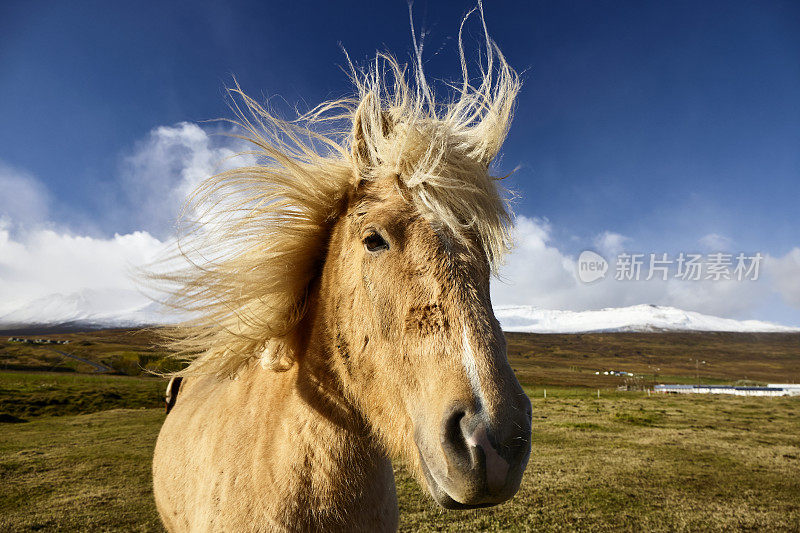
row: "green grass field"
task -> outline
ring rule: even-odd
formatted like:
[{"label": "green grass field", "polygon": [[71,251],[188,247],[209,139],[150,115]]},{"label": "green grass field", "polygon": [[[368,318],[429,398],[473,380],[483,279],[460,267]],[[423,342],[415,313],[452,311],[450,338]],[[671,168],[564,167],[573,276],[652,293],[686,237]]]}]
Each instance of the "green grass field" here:
[{"label": "green grass field", "polygon": [[123,376],[47,373],[0,372],[0,419],[25,421],[33,417],[92,413],[98,411],[119,408],[155,408],[162,407],[165,382],[157,379],[145,379]]},{"label": "green grass field", "polygon": [[[751,398],[720,396],[667,396],[615,391],[616,382],[600,383],[590,370],[608,358],[619,367],[637,365],[637,351],[657,354],[668,373],[691,382],[695,369],[684,363],[683,344],[693,340],[720,369],[723,365],[712,346],[733,354],[750,352],[754,346],[717,338],[672,339],[658,350],[653,337],[616,339],[618,346],[598,355],[598,361],[583,362],[586,347],[574,345],[574,336],[547,348],[555,337],[512,339],[512,365],[525,377],[534,408],[533,453],[519,493],[511,502],[489,509],[461,513],[438,508],[399,464],[396,469],[402,531],[800,531],[800,398]],[[7,372],[0,374],[0,426],[0,531],[161,531],[151,494],[150,465],[153,445],[164,416],[161,405],[164,382],[154,378],[58,372]],[[745,368],[745,357],[733,357],[732,368],[705,375],[702,379],[722,381],[738,378],[742,368],[756,378],[791,377],[800,355],[796,336],[793,355],[791,342],[781,338],[769,340],[769,357],[753,358]],[[97,356],[111,361],[115,350],[106,346]],[[124,346],[112,335],[108,344]],[[128,351],[147,352],[143,344]],[[666,354],[676,352],[672,367]]]}]

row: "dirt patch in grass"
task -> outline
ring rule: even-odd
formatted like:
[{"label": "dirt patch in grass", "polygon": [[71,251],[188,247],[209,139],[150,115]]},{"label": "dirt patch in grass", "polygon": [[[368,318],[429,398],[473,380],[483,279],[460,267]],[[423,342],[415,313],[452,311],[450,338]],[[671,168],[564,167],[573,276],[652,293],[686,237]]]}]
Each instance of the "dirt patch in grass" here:
[{"label": "dirt patch in grass", "polygon": [[645,412],[641,413],[631,412],[619,412],[615,414],[615,418],[620,421],[629,424],[639,426],[656,426],[664,418],[661,413],[653,412]]}]

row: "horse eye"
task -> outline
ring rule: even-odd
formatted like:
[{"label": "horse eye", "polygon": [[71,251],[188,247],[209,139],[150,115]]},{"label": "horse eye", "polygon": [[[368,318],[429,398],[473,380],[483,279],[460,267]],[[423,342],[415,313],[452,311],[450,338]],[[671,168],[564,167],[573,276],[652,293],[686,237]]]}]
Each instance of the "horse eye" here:
[{"label": "horse eye", "polygon": [[383,250],[387,250],[389,246],[385,239],[377,232],[372,232],[363,239],[363,242],[366,250],[370,252],[377,252]]}]

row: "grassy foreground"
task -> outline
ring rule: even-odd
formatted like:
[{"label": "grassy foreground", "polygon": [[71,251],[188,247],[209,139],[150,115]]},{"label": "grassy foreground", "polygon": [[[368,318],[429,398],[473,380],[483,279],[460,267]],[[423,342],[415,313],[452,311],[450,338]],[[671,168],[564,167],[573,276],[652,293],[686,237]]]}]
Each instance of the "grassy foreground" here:
[{"label": "grassy foreground", "polygon": [[[397,469],[402,531],[640,531],[731,531],[800,531],[800,398],[650,397],[641,393],[602,393],[599,400],[587,389],[549,389],[546,401],[540,389],[529,389],[534,405],[533,453],[520,492],[512,501],[493,509],[449,513],[438,508],[399,465]],[[0,425],[0,531],[162,531],[151,497],[150,464],[153,445],[164,415],[160,408],[113,409],[76,416],[68,411],[27,414],[30,422]],[[53,379],[51,375],[26,375],[0,375],[5,387],[20,386],[35,390],[37,380]],[[151,379],[116,378],[133,387],[156,388]]]},{"label": "grassy foreground", "polygon": [[151,493],[150,459],[158,430],[163,419],[163,411],[154,409],[128,410],[119,409],[84,415],[41,418],[27,423],[4,427],[0,440],[0,531],[162,531]]},{"label": "grassy foreground", "polygon": [[117,408],[152,408],[163,407],[163,396],[165,388],[165,382],[158,379],[143,379],[124,376],[98,375],[90,375],[74,373],[40,373],[0,372],[0,422],[23,422],[31,418],[43,416],[55,416],[75,414],[84,414]]}]

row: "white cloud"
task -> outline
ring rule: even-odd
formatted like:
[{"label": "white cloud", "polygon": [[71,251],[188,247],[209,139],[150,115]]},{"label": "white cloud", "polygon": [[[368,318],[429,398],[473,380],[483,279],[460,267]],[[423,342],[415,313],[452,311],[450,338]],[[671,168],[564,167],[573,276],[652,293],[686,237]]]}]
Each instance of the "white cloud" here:
[{"label": "white cloud", "polygon": [[137,144],[131,154],[124,158],[121,171],[122,185],[126,192],[130,203],[126,216],[137,224],[137,228],[164,238],[174,232],[175,221],[187,197],[206,178],[233,166],[240,166],[252,163],[252,158],[242,157],[231,158],[242,149],[241,142],[223,134],[212,134],[196,124],[183,122],[173,126],[164,126],[153,129],[143,141]]},{"label": "white cloud", "polygon": [[[252,164],[252,158],[233,162],[227,160],[240,149],[230,137],[213,135],[196,124],[181,123],[176,125],[156,128],[124,158],[119,179],[129,205],[115,203],[109,206],[107,219],[132,223],[137,230],[104,238],[78,235],[49,219],[50,194],[42,184],[28,173],[0,164],[0,269],[0,319],[24,315],[30,305],[47,305],[48,301],[58,300],[68,307],[91,307],[92,314],[101,315],[114,309],[138,308],[148,304],[149,300],[139,292],[139,284],[134,276],[134,269],[164,257],[168,238],[185,199],[202,180],[232,165]],[[64,309],[45,309],[55,319],[64,315]]]},{"label": "white cloud", "polygon": [[551,226],[545,221],[519,216],[516,222],[516,245],[500,273],[500,280],[492,281],[492,298],[495,305],[532,305],[543,308],[576,311],[643,304],[665,305],[712,315],[735,318],[756,318],[754,311],[768,302],[775,292],[780,293],[788,304],[800,307],[800,248],[779,259],[767,257],[762,266],[762,277],[756,281],[687,281],[670,278],[664,281],[657,277],[649,281],[645,281],[648,264],[645,258],[640,281],[619,281],[614,279],[616,254],[622,251],[627,238],[613,232],[603,232],[593,242],[609,261],[609,269],[604,280],[585,285],[576,278],[576,259],[561,251],[551,237]]},{"label": "white cloud", "polygon": [[615,256],[619,253],[624,250],[626,243],[630,242],[631,239],[623,235],[608,231],[606,231],[596,236],[593,242],[598,251],[602,254],[608,257]]},{"label": "white cloud", "polygon": [[[146,303],[130,274],[133,267],[153,262],[163,252],[174,221],[186,196],[205,178],[232,165],[252,164],[252,160],[225,160],[242,148],[225,136],[215,136],[195,124],[184,123],[156,128],[124,158],[120,180],[127,195],[128,206],[108,206],[139,231],[103,238],[76,235],[49,220],[50,193],[31,175],[0,165],[0,209],[0,316],[54,293],[69,295],[94,290],[109,295],[127,294],[126,301]],[[519,216],[515,223],[516,247],[501,270],[501,280],[491,283],[494,305],[533,305],[543,308],[576,311],[650,303],[726,317],[750,318],[778,292],[787,304],[800,308],[800,247],[779,258],[767,256],[762,267],[762,279],[756,282],[664,281],[615,281],[615,258],[631,241],[628,237],[608,230],[597,235],[592,243],[610,262],[606,279],[585,285],[576,278],[576,259],[554,243],[553,230],[548,220]],[[731,240],[713,233],[701,238],[701,244],[721,250]],[[91,299],[104,304],[117,297]]]},{"label": "white cloud", "polygon": [[[21,237],[14,237],[6,226],[0,228],[0,316],[24,306],[37,299],[54,294],[68,295],[90,289],[94,291],[118,291],[137,292],[136,284],[132,278],[132,269],[154,261],[164,249],[165,244],[145,231],[103,239],[81,236],[75,236],[46,229],[41,229],[23,233]],[[148,300],[142,296],[142,303]]]},{"label": "white cloud", "polygon": [[716,252],[729,250],[733,243],[733,240],[725,236],[715,233],[711,233],[704,236],[697,241],[705,250]]},{"label": "white cloud", "polygon": [[712,315],[724,317],[746,319],[754,318],[752,311],[767,301],[772,291],[772,287],[763,280],[754,281],[748,280],[743,281],[727,280],[713,281],[709,280],[695,281],[669,280],[665,285],[663,294],[656,303],[662,304]]},{"label": "white cloud", "polygon": [[0,162],[0,213],[0,220],[4,220],[6,227],[12,223],[17,226],[27,227],[39,224],[48,220],[50,201],[50,196],[47,190],[41,183],[28,173],[11,167]]},{"label": "white cloud", "polygon": [[520,216],[516,220],[514,240],[515,244],[514,252],[508,256],[500,274],[500,280],[494,280],[492,287],[493,302],[508,305],[534,304],[545,307],[560,299],[560,294],[573,290],[577,282],[574,275],[574,261],[563,255],[559,250],[549,243],[551,230],[549,223],[545,220]]},{"label": "white cloud", "polygon": [[800,248],[796,247],[781,258],[766,257],[764,268],[768,277],[770,278],[778,292],[786,303],[800,309]]},{"label": "white cloud", "polygon": [[50,220],[51,194],[35,177],[23,171],[0,164],[0,278],[0,317],[6,324],[14,320],[8,314],[22,310],[43,298],[36,304],[42,308],[36,313],[24,316],[41,321],[64,319],[64,306],[55,305],[58,295],[72,298],[71,304],[80,304],[74,296],[81,293],[84,305],[88,296],[91,300],[92,312],[102,314],[104,310],[146,306],[150,301],[139,292],[131,276],[133,268],[153,261],[165,245],[149,233],[140,231],[108,238],[97,238],[75,234]]}]

